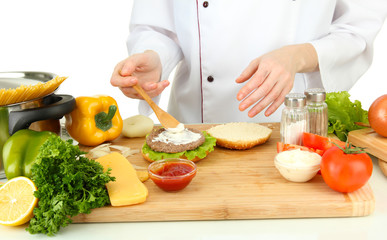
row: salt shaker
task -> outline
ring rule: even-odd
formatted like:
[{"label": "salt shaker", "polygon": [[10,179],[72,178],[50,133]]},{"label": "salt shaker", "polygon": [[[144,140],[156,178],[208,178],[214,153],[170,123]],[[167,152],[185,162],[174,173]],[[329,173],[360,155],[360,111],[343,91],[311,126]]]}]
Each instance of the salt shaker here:
[{"label": "salt shaker", "polygon": [[324,89],[320,88],[313,88],[305,90],[306,102],[306,107],[308,111],[309,128],[308,132],[327,137],[328,121],[328,110],[327,105],[325,102],[326,94]]},{"label": "salt shaker", "polygon": [[302,134],[307,131],[308,127],[307,114],[307,110],[305,106],[306,104],[306,98],[304,94],[300,93],[291,93],[286,95],[284,103],[285,107],[282,112],[280,131],[281,135],[281,142],[289,144],[293,144],[302,145]]}]

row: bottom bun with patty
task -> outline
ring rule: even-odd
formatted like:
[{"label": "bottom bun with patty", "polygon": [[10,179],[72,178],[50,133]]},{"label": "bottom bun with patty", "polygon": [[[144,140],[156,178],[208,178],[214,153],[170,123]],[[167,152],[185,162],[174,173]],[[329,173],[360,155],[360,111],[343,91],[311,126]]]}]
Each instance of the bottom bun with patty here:
[{"label": "bottom bun with patty", "polygon": [[141,152],[143,156],[146,160],[151,162],[163,159],[172,158],[181,158],[190,160],[196,162],[206,157],[209,153],[213,151],[216,144],[216,139],[204,131],[201,132],[197,130],[193,129],[185,129],[189,131],[194,134],[199,134],[202,136],[196,140],[186,144],[176,144],[168,143],[161,141],[154,141],[162,132],[167,131],[163,128],[160,128],[153,131],[147,136],[146,141],[142,147]]}]

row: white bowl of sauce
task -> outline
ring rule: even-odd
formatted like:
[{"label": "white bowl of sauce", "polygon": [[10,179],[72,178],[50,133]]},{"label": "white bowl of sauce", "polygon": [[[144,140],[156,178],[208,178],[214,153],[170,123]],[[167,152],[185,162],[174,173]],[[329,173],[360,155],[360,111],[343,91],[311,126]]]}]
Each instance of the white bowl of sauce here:
[{"label": "white bowl of sauce", "polygon": [[306,182],[312,179],[317,173],[320,169],[321,157],[319,154],[313,152],[305,151],[298,149],[294,150],[290,150],[281,152],[277,154],[274,160],[275,165],[278,170],[283,177],[289,181],[296,182]]}]

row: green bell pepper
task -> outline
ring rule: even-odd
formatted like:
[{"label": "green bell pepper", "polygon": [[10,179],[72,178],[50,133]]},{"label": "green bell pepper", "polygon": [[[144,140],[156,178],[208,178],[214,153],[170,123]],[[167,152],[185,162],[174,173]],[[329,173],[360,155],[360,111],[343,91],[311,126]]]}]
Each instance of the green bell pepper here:
[{"label": "green bell pepper", "polygon": [[6,107],[0,107],[0,176],[1,174],[3,169],[3,165],[2,154],[1,154],[3,146],[6,141],[9,137],[9,115],[8,108]]},{"label": "green bell pepper", "polygon": [[31,168],[35,161],[39,153],[40,148],[43,144],[53,133],[48,131],[44,131],[40,132],[32,130],[26,129],[22,129],[13,134],[5,143],[3,147],[3,154],[2,152],[4,166],[5,176],[9,179],[19,176],[25,176],[31,179]]}]

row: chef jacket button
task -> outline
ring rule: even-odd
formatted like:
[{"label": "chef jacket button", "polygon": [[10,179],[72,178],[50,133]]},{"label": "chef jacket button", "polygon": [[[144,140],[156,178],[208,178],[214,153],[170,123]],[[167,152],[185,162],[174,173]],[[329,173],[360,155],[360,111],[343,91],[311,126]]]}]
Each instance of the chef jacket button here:
[{"label": "chef jacket button", "polygon": [[206,8],[207,8],[209,4],[208,1],[204,1],[203,3],[203,7]]},{"label": "chef jacket button", "polygon": [[207,79],[208,82],[213,82],[214,80],[215,79],[211,76],[208,76]]}]

